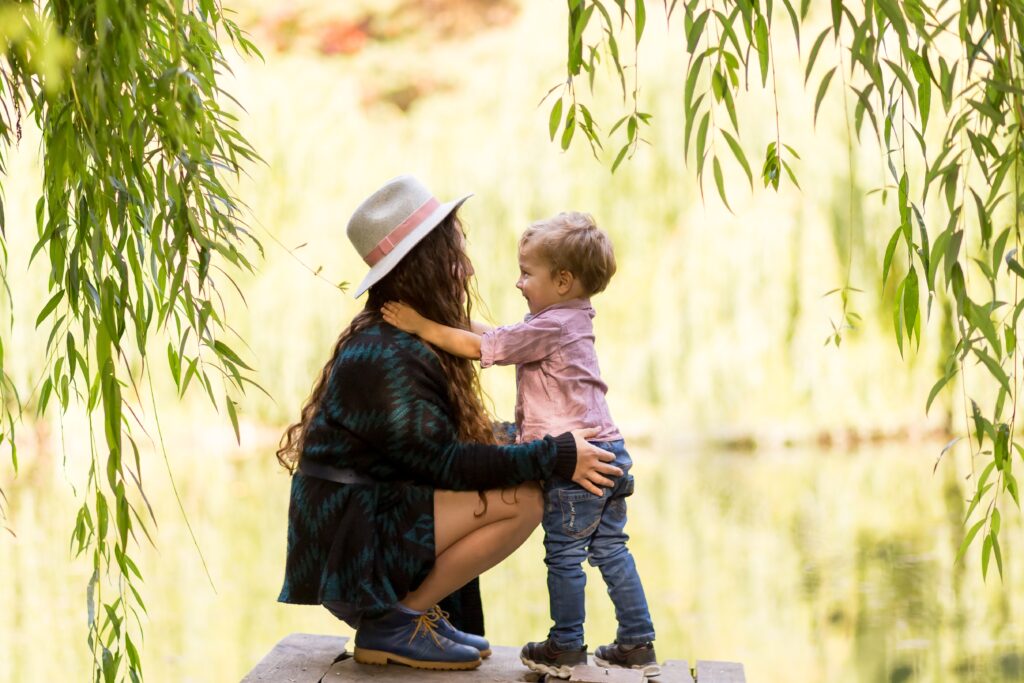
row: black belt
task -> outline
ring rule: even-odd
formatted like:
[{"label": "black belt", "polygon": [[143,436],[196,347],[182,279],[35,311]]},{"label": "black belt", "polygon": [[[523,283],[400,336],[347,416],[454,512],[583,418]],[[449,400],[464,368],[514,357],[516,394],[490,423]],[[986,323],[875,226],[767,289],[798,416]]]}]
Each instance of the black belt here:
[{"label": "black belt", "polygon": [[302,458],[299,463],[298,469],[303,475],[326,480],[342,484],[369,484],[376,483],[375,479],[363,475],[350,468],[338,468],[318,463],[312,462]]}]

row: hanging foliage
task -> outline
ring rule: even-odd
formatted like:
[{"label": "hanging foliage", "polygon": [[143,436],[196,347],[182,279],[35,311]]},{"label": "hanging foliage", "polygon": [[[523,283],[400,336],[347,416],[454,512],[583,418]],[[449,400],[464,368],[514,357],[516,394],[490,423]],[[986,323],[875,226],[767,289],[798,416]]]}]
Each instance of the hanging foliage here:
[{"label": "hanging foliage", "polygon": [[[133,433],[143,427],[138,410],[152,402],[150,350],[161,347],[157,368],[168,367],[180,395],[198,384],[216,407],[224,409],[237,432],[236,401],[251,381],[246,364],[232,347],[218,287],[232,281],[230,273],[251,270],[250,254],[259,249],[225,180],[257,157],[221,104],[228,95],[217,83],[228,67],[219,38],[247,54],[259,54],[216,0],[41,0],[0,4],[0,171],[5,150],[20,140],[23,120],[29,117],[42,134],[42,193],[35,210],[38,239],[30,257],[48,262],[50,297],[36,317],[36,326],[47,331],[45,374],[30,397],[19,397],[4,367],[4,347],[0,339],[0,441],[9,446],[15,472],[19,464],[13,434],[24,405],[41,415],[48,409],[85,411],[90,428],[88,477],[71,542],[74,553],[92,562],[92,577],[87,587],[88,643],[93,653],[95,681],[141,680],[140,647],[145,606],[133,550],[152,520],[142,486],[142,459]],[[8,297],[6,227],[0,202],[0,276]]]},{"label": "hanging foliage", "polygon": [[[833,0],[810,16],[811,0],[693,0],[633,1],[569,0],[567,78],[550,112],[550,134],[568,148],[577,127],[596,153],[603,145],[593,115],[577,97],[576,80],[585,73],[593,90],[597,64],[604,58],[616,74],[628,111],[609,131],[606,142],[625,124],[625,138],[611,164],[612,171],[636,151],[641,127],[650,124],[651,116],[638,110],[636,57],[631,68],[624,67],[619,47],[624,36],[636,52],[644,33],[649,6],[660,5],[669,21],[683,21],[688,68],[680,78],[685,115],[685,146],[702,186],[709,167],[720,200],[729,206],[722,165],[734,162],[753,185],[752,167],[743,143],[736,102],[751,87],[770,88],[775,97],[775,139],[766,148],[759,179],[777,191],[785,178],[797,186],[794,161],[800,158],[779,127],[775,57],[777,42],[793,41],[800,53],[816,119],[823,100],[841,84],[853,106],[852,125],[859,140],[868,129],[882,152],[888,177],[878,199],[882,202],[895,191],[896,205],[882,262],[882,286],[894,280],[893,331],[899,352],[921,344],[921,329],[938,300],[951,301],[954,344],[924,405],[926,413],[940,392],[949,392],[963,408],[963,435],[946,445],[939,459],[960,441],[971,444],[972,493],[964,521],[965,533],[957,560],[981,537],[981,572],[986,576],[993,558],[1001,575],[1000,514],[1008,503],[1020,509],[1019,490],[1013,466],[1024,459],[1024,441],[1015,433],[1021,363],[1017,340],[1024,299],[1021,294],[1021,172],[1024,95],[1024,3],[989,0],[925,3],[920,0]],[[829,338],[838,345],[843,331],[859,320],[847,310],[848,294],[858,290],[842,286],[844,320]],[[908,159],[923,166],[924,174],[908,172]]]}]

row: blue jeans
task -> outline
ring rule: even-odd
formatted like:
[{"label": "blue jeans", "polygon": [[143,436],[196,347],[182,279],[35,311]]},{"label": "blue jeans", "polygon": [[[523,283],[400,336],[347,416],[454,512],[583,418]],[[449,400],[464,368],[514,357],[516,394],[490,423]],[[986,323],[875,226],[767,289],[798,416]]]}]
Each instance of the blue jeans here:
[{"label": "blue jeans", "polygon": [[634,481],[629,472],[632,462],[622,440],[593,444],[615,454],[614,464],[625,472],[611,488],[603,489],[603,496],[595,496],[573,482],[555,478],[545,483],[545,510],[543,522],[551,617],[554,622],[548,636],[559,649],[579,649],[584,646],[585,592],[586,577],[582,565],[584,559],[599,568],[614,606],[618,625],[616,641],[622,644],[640,644],[653,640],[655,635],[646,600],[633,558],[626,546],[628,537],[624,530],[626,519],[626,497],[633,493]]}]

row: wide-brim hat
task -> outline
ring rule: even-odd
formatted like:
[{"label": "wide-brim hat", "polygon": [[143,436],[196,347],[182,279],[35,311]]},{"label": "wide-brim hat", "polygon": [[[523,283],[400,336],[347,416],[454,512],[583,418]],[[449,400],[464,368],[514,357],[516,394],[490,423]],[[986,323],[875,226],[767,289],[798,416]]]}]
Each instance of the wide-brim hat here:
[{"label": "wide-brim hat", "polygon": [[357,298],[391,271],[413,247],[472,195],[467,194],[453,201],[441,203],[420,180],[411,175],[402,175],[388,181],[359,205],[348,222],[347,236],[359,254],[371,268],[354,293]]}]

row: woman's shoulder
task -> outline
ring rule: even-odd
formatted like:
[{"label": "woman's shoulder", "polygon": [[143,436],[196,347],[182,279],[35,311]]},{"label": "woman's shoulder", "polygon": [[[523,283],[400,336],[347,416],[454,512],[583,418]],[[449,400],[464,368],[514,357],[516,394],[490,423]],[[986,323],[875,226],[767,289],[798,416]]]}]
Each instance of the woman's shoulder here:
[{"label": "woman's shoulder", "polygon": [[377,361],[389,365],[422,365],[428,368],[440,370],[440,364],[434,352],[427,344],[417,337],[382,321],[373,323],[355,333],[349,340],[342,351],[339,360],[343,362]]}]

